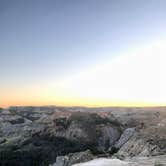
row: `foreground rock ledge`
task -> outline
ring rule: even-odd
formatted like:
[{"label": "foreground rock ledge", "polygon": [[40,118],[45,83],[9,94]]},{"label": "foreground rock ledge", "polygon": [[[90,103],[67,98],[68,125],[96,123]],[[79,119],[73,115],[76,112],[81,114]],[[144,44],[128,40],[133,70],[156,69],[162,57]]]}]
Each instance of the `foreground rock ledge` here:
[{"label": "foreground rock ledge", "polygon": [[114,159],[100,158],[96,159],[83,163],[75,164],[71,166],[166,166],[166,155],[162,155],[160,156],[144,157],[135,157],[126,159],[123,161],[118,159]]},{"label": "foreground rock ledge", "polygon": [[95,159],[91,161],[79,164],[72,165],[75,166],[142,166],[137,164],[136,163],[124,161],[122,161],[118,159],[112,159],[98,158],[100,159]]}]

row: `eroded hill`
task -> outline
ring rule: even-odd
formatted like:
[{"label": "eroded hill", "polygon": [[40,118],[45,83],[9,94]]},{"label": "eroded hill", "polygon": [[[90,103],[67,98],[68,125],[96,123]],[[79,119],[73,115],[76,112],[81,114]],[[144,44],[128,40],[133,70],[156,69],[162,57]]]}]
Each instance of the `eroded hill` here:
[{"label": "eroded hill", "polygon": [[[147,108],[96,108],[72,107],[12,107],[8,109],[0,110],[0,165],[5,166],[37,166],[35,165],[46,166],[54,163],[58,166],[55,159],[59,156],[68,156],[70,153],[75,154],[89,150],[91,154],[90,158],[86,157],[85,152],[83,159],[80,156],[80,160],[75,161],[74,154],[73,157],[74,163],[68,160],[68,165],[63,165],[65,166],[89,160],[93,158],[104,157],[116,157],[124,160],[128,158],[155,156],[160,156],[166,154],[166,111],[165,107]],[[60,162],[65,158],[61,157]]]}]

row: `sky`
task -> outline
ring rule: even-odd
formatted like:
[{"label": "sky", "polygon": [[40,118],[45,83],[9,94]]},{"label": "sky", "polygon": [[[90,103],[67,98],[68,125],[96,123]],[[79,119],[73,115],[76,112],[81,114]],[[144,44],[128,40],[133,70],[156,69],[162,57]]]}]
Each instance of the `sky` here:
[{"label": "sky", "polygon": [[139,106],[166,105],[166,87],[164,86],[166,79],[164,75],[166,70],[166,18],[166,0],[62,0],[0,0],[0,107],[7,107],[13,105],[49,105],[82,106]]}]

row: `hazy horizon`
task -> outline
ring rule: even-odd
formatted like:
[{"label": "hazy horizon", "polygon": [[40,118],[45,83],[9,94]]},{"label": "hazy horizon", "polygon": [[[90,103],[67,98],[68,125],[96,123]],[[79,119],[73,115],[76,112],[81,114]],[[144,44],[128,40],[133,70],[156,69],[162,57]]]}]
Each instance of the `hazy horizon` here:
[{"label": "hazy horizon", "polygon": [[166,66],[166,19],[166,0],[141,0],[137,1],[129,0],[79,0],[62,1],[54,0],[16,0],[12,1],[6,0],[1,0],[0,3],[0,67],[1,65],[0,74],[0,107],[6,107],[16,105],[24,106],[29,105],[36,106],[43,105],[82,106],[96,107],[111,106],[166,106],[166,80],[165,76]]}]

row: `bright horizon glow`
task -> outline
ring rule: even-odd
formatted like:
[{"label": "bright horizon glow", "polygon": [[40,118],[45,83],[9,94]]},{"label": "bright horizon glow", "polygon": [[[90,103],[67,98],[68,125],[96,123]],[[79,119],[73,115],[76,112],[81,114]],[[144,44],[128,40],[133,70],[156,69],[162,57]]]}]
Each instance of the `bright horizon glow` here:
[{"label": "bright horizon glow", "polygon": [[165,75],[166,67],[166,41],[161,40],[150,45],[138,49],[132,50],[124,54],[118,56],[111,61],[101,66],[95,68],[91,70],[75,76],[64,81],[62,86],[61,83],[56,91],[59,91],[60,96],[66,100],[70,100],[70,99],[78,101],[81,103],[88,103],[88,105],[102,105],[106,106],[113,105],[123,105],[127,106],[140,105],[165,105],[166,101],[166,79]]},{"label": "bright horizon glow", "polygon": [[10,105],[51,105],[74,106],[162,106],[166,105],[166,79],[165,75],[166,67],[166,40],[159,40],[159,41],[140,48],[130,50],[122,54],[117,56],[113,59],[100,66],[94,67],[91,69],[82,73],[79,73],[54,85],[51,85],[43,90],[42,87],[30,88],[30,92],[27,88],[26,92],[26,99],[19,92],[10,98],[15,98],[17,99],[12,101],[8,100],[10,103],[4,103],[2,106],[6,107]]},{"label": "bright horizon glow", "polygon": [[129,0],[121,1],[113,0],[107,1],[95,0],[97,1],[83,0],[79,1],[71,0],[67,3],[64,1],[46,1],[42,0],[28,1],[24,1],[16,0],[11,3],[5,0],[0,1],[0,19],[1,17],[0,28],[0,107],[6,107],[16,105],[23,106],[30,105],[39,106],[43,105],[82,106],[162,106],[166,105],[166,80],[165,76],[166,66],[166,9],[166,1],[163,0],[159,1],[143,0],[137,1]]}]

